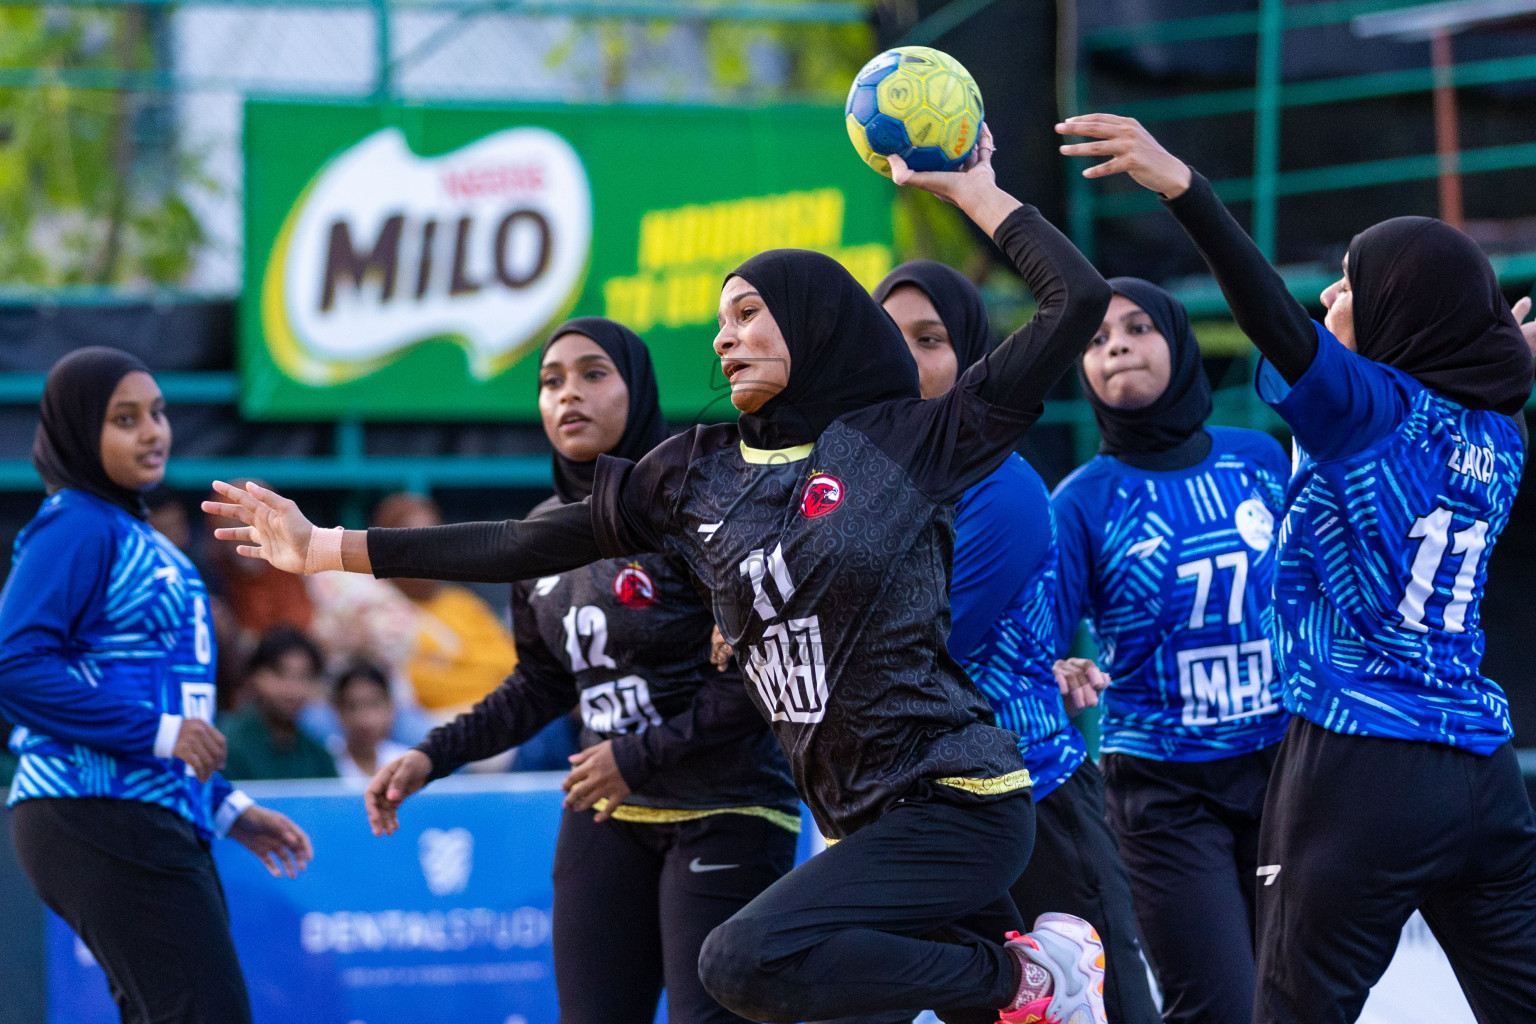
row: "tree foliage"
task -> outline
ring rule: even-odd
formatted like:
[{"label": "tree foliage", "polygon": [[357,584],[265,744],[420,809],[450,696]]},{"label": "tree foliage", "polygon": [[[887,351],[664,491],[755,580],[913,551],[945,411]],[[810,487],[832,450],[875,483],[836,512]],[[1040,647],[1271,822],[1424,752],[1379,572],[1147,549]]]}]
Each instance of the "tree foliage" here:
[{"label": "tree foliage", "polygon": [[84,284],[176,283],[189,271],[202,231],[180,191],[196,171],[173,153],[162,94],[90,86],[113,83],[116,72],[149,72],[155,67],[153,26],[143,8],[127,6],[84,10],[0,4],[0,73],[12,76],[0,89],[0,286],[52,286]]}]

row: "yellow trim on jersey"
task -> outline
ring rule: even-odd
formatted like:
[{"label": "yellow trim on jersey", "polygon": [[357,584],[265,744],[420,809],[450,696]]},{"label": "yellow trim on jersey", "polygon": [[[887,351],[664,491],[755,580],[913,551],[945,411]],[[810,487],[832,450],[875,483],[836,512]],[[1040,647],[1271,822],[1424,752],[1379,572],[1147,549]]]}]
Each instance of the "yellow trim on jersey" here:
[{"label": "yellow trim on jersey", "polygon": [[1003,776],[977,779],[957,777],[934,778],[936,783],[984,796],[994,796],[1032,787],[1032,780],[1027,769],[1021,769]]},{"label": "yellow trim on jersey", "polygon": [[[760,817],[796,835],[801,831],[800,817],[781,810],[760,806],[746,806],[704,809],[667,809],[621,803],[610,816],[616,820],[644,824],[668,824],[696,820],[720,814],[734,813]],[[604,799],[598,801],[593,809],[600,812],[606,809],[608,801]]]},{"label": "yellow trim on jersey", "polygon": [[746,463],[760,465],[768,465],[792,463],[806,459],[812,451],[813,445],[809,443],[782,449],[760,449],[748,447],[743,440],[740,445],[741,455]]}]

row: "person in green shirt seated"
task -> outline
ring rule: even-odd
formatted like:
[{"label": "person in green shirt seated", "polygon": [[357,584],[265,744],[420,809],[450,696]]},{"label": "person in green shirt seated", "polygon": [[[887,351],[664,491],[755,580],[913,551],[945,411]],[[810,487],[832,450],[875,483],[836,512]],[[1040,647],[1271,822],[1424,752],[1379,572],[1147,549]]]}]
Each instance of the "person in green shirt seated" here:
[{"label": "person in green shirt seated", "polygon": [[325,746],[299,728],[299,717],[305,706],[318,697],[324,660],[316,646],[304,634],[289,627],[275,627],[262,638],[250,658],[245,677],[246,705],[219,720],[228,744],[225,778],[239,780],[337,777],[337,769]]}]

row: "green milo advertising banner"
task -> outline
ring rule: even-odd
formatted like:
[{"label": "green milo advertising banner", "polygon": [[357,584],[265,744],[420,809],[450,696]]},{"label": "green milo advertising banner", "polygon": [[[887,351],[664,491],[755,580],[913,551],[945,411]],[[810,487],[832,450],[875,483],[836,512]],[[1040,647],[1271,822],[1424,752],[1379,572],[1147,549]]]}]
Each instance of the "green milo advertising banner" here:
[{"label": "green milo advertising banner", "polygon": [[525,419],[537,417],[537,351],[550,330],[571,315],[606,315],[637,330],[652,348],[667,416],[678,421],[728,417],[728,389],[710,348],[723,276],[744,259],[767,248],[796,247],[826,251],[870,288],[892,267],[892,184],[868,170],[849,147],[840,110],[807,108],[445,107],[249,102],[245,109],[245,278],[240,311],[243,414],[254,418]]}]

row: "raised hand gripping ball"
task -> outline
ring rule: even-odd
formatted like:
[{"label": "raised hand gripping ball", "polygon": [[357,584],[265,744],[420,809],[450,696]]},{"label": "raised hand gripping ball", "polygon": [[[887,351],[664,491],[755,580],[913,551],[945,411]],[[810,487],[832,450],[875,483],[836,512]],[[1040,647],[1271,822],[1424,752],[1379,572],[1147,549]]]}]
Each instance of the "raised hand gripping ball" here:
[{"label": "raised hand gripping ball", "polygon": [[891,176],[888,155],[899,154],[914,171],[954,171],[967,159],[976,143],[984,114],[981,95],[972,76],[958,61],[943,52],[924,46],[907,46],[888,50],[872,59],[861,69],[850,88],[845,107],[845,120],[850,137],[861,158],[881,175]]}]

